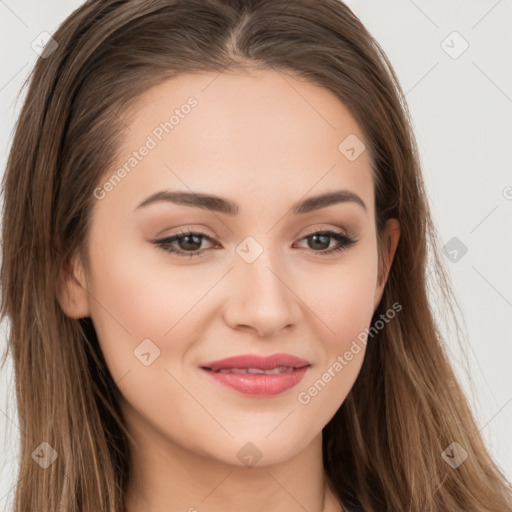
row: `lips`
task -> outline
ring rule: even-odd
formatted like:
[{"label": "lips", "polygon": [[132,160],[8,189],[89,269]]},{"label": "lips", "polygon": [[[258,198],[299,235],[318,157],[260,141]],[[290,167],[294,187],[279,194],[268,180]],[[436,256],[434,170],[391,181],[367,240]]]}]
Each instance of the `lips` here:
[{"label": "lips", "polygon": [[224,373],[228,371],[232,373],[241,373],[258,374],[265,373],[276,374],[312,365],[308,361],[289,354],[276,354],[269,356],[262,356],[251,354],[229,357],[221,360],[207,362],[200,365],[201,368]]},{"label": "lips", "polygon": [[204,363],[200,368],[209,378],[225,387],[230,388],[240,393],[257,397],[272,397],[292,388],[298,384],[304,376],[311,365],[308,361],[288,354],[276,354],[269,356],[247,355],[237,356],[221,360]]}]

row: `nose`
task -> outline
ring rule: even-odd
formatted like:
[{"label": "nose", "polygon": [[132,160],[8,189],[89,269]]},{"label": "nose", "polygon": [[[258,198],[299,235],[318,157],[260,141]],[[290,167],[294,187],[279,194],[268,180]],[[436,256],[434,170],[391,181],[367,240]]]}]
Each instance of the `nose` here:
[{"label": "nose", "polygon": [[265,249],[261,255],[251,264],[236,256],[235,261],[235,268],[230,274],[230,281],[229,298],[225,305],[224,314],[226,323],[235,330],[252,330],[262,337],[270,337],[278,334],[286,328],[290,329],[298,323],[301,314],[300,299],[295,291],[288,272],[284,272],[284,266],[278,263],[276,259],[271,257],[271,250]]}]

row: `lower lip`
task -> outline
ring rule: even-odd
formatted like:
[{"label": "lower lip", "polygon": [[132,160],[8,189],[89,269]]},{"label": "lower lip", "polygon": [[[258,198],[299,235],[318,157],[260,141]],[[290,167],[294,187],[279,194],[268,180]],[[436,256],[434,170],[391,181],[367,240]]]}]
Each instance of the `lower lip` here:
[{"label": "lower lip", "polygon": [[310,366],[306,366],[292,371],[276,374],[251,374],[229,373],[221,373],[201,368],[206,373],[217,382],[223,385],[234,389],[240,392],[248,395],[265,397],[277,395],[293,387],[301,381]]}]

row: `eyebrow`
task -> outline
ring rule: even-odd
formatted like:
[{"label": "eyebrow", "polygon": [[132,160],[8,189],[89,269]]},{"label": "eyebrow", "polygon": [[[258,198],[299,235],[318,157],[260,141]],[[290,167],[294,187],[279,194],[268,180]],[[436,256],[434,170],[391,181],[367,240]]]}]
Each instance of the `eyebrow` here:
[{"label": "eyebrow", "polygon": [[[239,212],[239,208],[238,204],[230,200],[217,196],[197,192],[173,191],[167,191],[163,190],[152,194],[143,200],[135,209],[136,210],[160,202],[168,202],[176,204],[206,209],[232,216],[236,216]],[[291,210],[293,214],[297,215],[304,214],[339,203],[355,203],[362,207],[366,212],[367,208],[363,200],[356,194],[348,190],[338,190],[307,198],[307,199],[297,202],[293,205]]]}]

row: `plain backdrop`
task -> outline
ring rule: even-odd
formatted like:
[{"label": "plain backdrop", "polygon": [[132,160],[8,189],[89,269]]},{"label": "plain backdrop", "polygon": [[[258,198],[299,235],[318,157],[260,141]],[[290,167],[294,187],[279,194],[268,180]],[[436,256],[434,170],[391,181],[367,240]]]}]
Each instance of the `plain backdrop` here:
[{"label": "plain backdrop", "polygon": [[[472,390],[456,344],[451,341],[453,364],[467,392],[482,433],[492,454],[508,478],[512,480],[512,378],[511,374],[512,352],[512,152],[512,0],[415,0],[360,1],[352,0],[347,2],[374,36],[387,54],[399,78],[411,111],[419,147],[428,194],[441,242],[446,245],[446,262],[465,321],[466,331],[465,349],[469,360],[469,375],[474,383]],[[3,175],[14,127],[24,95],[17,102],[16,97],[37,57],[32,45],[42,32],[53,33],[64,19],[83,2],[79,1],[0,0],[0,168]],[[10,510],[14,478],[17,470],[18,430],[14,398],[14,378],[9,362],[0,373],[0,510]],[[6,326],[4,321],[0,327],[0,350],[4,351]]]}]

